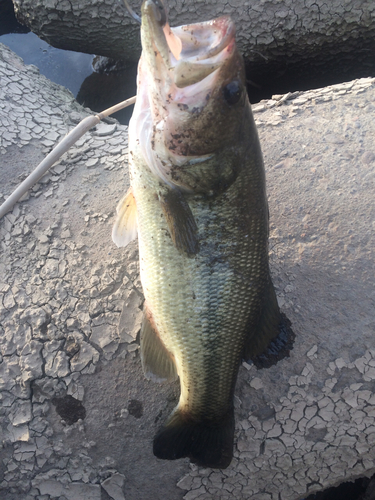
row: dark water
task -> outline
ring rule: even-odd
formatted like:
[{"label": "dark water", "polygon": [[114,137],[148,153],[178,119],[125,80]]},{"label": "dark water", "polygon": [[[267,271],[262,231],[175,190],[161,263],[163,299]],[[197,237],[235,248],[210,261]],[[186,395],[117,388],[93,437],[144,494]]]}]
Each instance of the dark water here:
[{"label": "dark water", "polygon": [[[95,71],[90,74],[82,83],[76,98],[79,103],[92,109],[99,112],[135,95],[136,91],[137,64],[115,64],[115,69],[111,71],[107,71],[108,65],[103,63],[103,59],[95,57],[94,62]],[[133,111],[133,105],[111,115],[124,124],[128,124]]]},{"label": "dark water", "polygon": [[[136,89],[136,75],[137,69],[135,64],[124,66],[109,73],[103,65],[97,71],[93,70],[94,55],[58,49],[51,46],[33,33],[26,27],[18,23],[15,17],[11,0],[0,1],[0,42],[6,45],[24,60],[25,64],[33,64],[39,68],[41,74],[45,75],[48,79],[69,89],[81,104],[90,108],[94,111],[99,112],[126,99],[135,95]],[[122,123],[127,124],[132,113],[133,105],[112,115]]]},{"label": "dark water", "polygon": [[[39,38],[33,32],[27,33],[11,33],[0,36],[0,42],[6,45],[23,59],[26,64],[34,64],[39,68],[40,72],[52,81],[69,89],[81,104],[90,108],[94,111],[99,112],[126,99],[135,95],[136,89],[136,75],[137,69],[136,65],[123,66],[120,70],[109,73],[104,70],[99,72],[93,71],[93,62],[96,56],[87,54],[54,48]],[[127,124],[130,118],[133,106],[112,115],[122,123]]]},{"label": "dark water", "polygon": [[303,500],[375,500],[375,476],[371,478],[365,478],[367,477],[360,478],[353,482],[349,482],[343,483],[337,487],[333,487],[321,492],[311,495]]},{"label": "dark water", "polygon": [[33,64],[37,66],[42,74],[54,82],[62,85],[70,90],[76,97],[84,79],[93,72],[92,65],[93,55],[85,54],[57,49],[52,47],[42,40],[37,37],[33,32],[27,33],[11,33],[0,36],[0,42],[6,45],[23,59],[26,64]]},{"label": "dark water", "polygon": [[[68,88],[81,104],[99,112],[136,94],[136,65],[118,66],[109,70],[101,63],[94,62],[95,72],[92,65],[96,56],[53,48],[23,26],[18,24],[15,17],[11,0],[0,0],[0,42],[8,46],[22,58],[26,64],[35,64],[43,74],[51,80]],[[247,67],[248,91],[251,104],[269,98],[274,94],[282,94],[298,90],[308,90],[364,77],[375,75],[375,40],[367,40],[357,54],[345,53],[340,54],[340,48],[336,47],[337,54],[329,62],[313,60],[296,63],[280,60],[255,66],[250,62]],[[127,124],[132,113],[133,105],[113,115],[122,123]]]},{"label": "dark water", "polygon": [[0,0],[0,36],[9,33],[26,33],[30,31],[29,28],[18,23],[15,17],[13,4],[11,0]]}]

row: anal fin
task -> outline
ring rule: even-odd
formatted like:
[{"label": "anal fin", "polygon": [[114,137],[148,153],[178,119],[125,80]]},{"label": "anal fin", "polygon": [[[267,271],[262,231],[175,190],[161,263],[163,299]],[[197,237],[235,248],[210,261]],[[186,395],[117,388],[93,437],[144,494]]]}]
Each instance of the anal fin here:
[{"label": "anal fin", "polygon": [[249,336],[244,348],[244,359],[248,361],[252,361],[258,369],[263,368],[267,368],[275,364],[282,359],[289,356],[289,353],[293,346],[295,335],[291,327],[291,323],[288,318],[284,314],[280,312],[275,291],[270,277],[264,298],[262,310],[259,319],[258,324],[249,332]]},{"label": "anal fin", "polygon": [[168,380],[172,381],[177,379],[177,373],[175,363],[173,358],[162,342],[156,329],[152,324],[152,319],[150,314],[145,307],[142,323],[140,337],[141,357],[142,365],[146,378],[150,379],[157,382],[162,382]]},{"label": "anal fin", "polygon": [[198,253],[199,245],[197,234],[198,231],[197,226],[189,205],[180,191],[176,189],[171,189],[164,195],[159,195],[159,199],[168,227],[169,233],[176,248],[180,251],[185,253],[190,256],[193,256]]},{"label": "anal fin", "polygon": [[119,247],[124,247],[137,237],[137,212],[135,200],[132,189],[131,187],[118,204],[116,209],[117,215],[112,232],[112,238],[115,244]]}]

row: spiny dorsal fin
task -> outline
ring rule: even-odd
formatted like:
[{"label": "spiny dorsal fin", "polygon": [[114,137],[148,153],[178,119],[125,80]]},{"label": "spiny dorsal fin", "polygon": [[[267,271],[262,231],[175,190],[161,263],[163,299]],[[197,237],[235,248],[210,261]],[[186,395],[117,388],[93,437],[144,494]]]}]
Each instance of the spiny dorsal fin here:
[{"label": "spiny dorsal fin", "polygon": [[141,359],[143,368],[146,378],[150,379],[157,382],[162,382],[168,380],[172,381],[177,379],[177,373],[175,364],[171,354],[169,352],[164,345],[152,323],[150,314],[145,307],[142,323],[140,340],[141,354]]},{"label": "spiny dorsal fin", "polygon": [[137,212],[135,200],[132,189],[130,187],[125,196],[119,202],[116,209],[117,215],[112,232],[112,238],[114,243],[119,247],[124,247],[137,237]]},{"label": "spiny dorsal fin", "polygon": [[197,234],[197,226],[189,205],[180,191],[176,189],[171,189],[164,195],[159,194],[159,198],[166,220],[171,238],[176,248],[189,256],[193,256],[198,253],[199,245]]}]

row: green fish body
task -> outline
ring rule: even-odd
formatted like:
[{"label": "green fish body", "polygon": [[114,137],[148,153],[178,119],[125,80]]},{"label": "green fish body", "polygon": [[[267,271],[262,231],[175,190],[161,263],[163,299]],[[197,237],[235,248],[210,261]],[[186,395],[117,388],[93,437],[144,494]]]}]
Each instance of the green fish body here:
[{"label": "green fish body", "polygon": [[[235,46],[233,22],[227,16],[211,22],[171,29],[167,24],[165,8],[159,1],[145,0],[142,9],[142,54],[139,69],[137,102],[129,128],[129,154],[131,189],[119,206],[113,237],[118,246],[126,244],[138,233],[141,280],[145,298],[144,317],[141,332],[141,359],[146,376],[159,381],[179,377],[181,391],[179,403],[154,440],[154,455],[165,460],[187,457],[202,466],[226,468],[232,459],[234,427],[233,396],[241,359],[258,359],[281,332],[288,330],[287,322],[280,313],[270,276],[268,261],[268,212],[263,161],[258,137],[246,91],[243,64]],[[183,80],[186,72],[188,85]]]}]

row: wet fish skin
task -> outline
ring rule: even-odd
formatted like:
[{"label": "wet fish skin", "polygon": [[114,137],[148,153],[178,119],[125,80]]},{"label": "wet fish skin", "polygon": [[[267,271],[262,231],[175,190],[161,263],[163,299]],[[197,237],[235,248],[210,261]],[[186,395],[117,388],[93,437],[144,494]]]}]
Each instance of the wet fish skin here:
[{"label": "wet fish skin", "polygon": [[[132,184],[137,206],[141,277],[148,312],[153,319],[154,329],[176,362],[181,386],[180,404],[182,425],[175,413],[165,427],[174,430],[169,441],[177,442],[178,429],[183,426],[191,427],[191,422],[198,422],[196,443],[210,442],[209,429],[215,429],[224,421],[228,422],[224,429],[223,441],[230,441],[230,446],[221,445],[224,452],[215,450],[214,454],[218,463],[204,455],[198,462],[212,466],[226,467],[232,456],[234,426],[232,400],[239,364],[252,331],[255,336],[260,309],[270,283],[267,258],[267,214],[261,158],[248,140],[252,154],[251,169],[244,167],[230,187],[215,197],[193,194],[186,197],[198,228],[199,253],[192,258],[177,250],[170,236],[168,226],[158,198],[159,182],[151,173],[135,148],[132,169]],[[181,451],[170,450],[170,445],[165,445],[162,430],[155,442],[155,454],[160,457],[179,458],[189,453],[185,444]],[[253,339],[254,356],[271,340],[267,338],[258,349],[262,339]],[[197,462],[196,451],[192,457]],[[251,121],[247,128],[251,131]]]},{"label": "wet fish skin", "polygon": [[[194,107],[193,99],[184,100],[180,91],[174,84],[170,69],[165,67],[167,49],[160,29],[165,28],[154,21],[152,0],[145,0],[142,7],[142,31],[143,53],[139,68],[138,99],[129,130],[131,191],[137,214],[141,280],[145,297],[145,310],[141,333],[141,357],[146,376],[159,380],[180,378],[181,393],[178,405],[155,437],[153,450],[157,457],[165,459],[188,457],[195,463],[208,467],[226,468],[232,459],[234,427],[233,398],[238,370],[242,358],[250,359],[260,355],[286,326],[279,310],[269,271],[268,258],[268,213],[263,162],[259,141],[246,90],[243,63],[230,37],[228,53],[214,76],[206,98],[197,96],[198,106]],[[225,19],[217,23],[226,35],[233,26]],[[149,140],[149,150],[142,142],[142,138]],[[161,164],[156,166],[149,163],[161,159]],[[167,123],[172,114],[176,121]],[[165,107],[169,115],[162,112]]]}]

